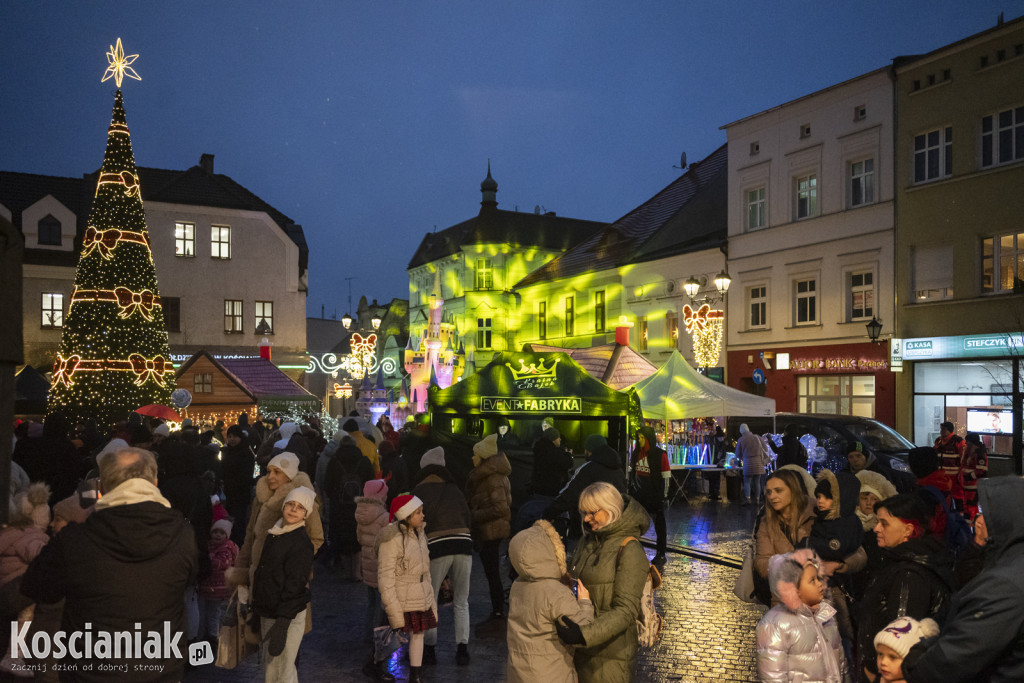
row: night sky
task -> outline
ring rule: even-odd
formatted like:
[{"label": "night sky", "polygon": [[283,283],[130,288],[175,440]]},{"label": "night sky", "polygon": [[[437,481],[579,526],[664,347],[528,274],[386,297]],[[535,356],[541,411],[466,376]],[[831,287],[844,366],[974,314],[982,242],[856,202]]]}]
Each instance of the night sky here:
[{"label": "night sky", "polygon": [[0,4],[4,56],[0,64],[4,101],[0,114],[0,170],[74,176],[97,170],[102,161],[114,91],[113,80],[101,84],[108,48],[119,36],[143,81],[125,80],[123,91],[137,165],[182,170],[198,163],[201,153],[215,154],[215,171],[229,175],[304,227],[311,253],[308,313],[340,316],[347,310],[347,276],[354,276],[352,295],[385,300],[409,295],[405,268],[422,236],[476,215],[488,158],[499,187],[499,208],[532,212],[535,206],[569,217],[613,221],[675,179],[681,151],[695,162],[726,141],[720,126],[888,64],[893,57],[926,52],[993,26],[1000,11],[1010,20],[1024,12],[1021,1],[967,0],[806,2],[796,0],[431,2],[427,0],[187,2],[74,2],[3,0]]}]

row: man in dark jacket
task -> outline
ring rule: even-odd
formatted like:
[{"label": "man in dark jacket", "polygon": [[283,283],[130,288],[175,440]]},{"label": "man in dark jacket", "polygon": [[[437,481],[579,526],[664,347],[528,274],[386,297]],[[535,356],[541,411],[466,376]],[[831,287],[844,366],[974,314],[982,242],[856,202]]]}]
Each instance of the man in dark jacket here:
[{"label": "man in dark jacket", "polygon": [[[71,639],[73,632],[89,633],[95,644],[100,633],[134,632],[143,646],[155,638],[160,640],[159,655],[151,658],[137,651],[123,658],[93,658],[87,650],[78,658],[67,658],[62,664],[75,665],[77,670],[61,680],[146,682],[181,681],[187,649],[184,607],[186,586],[194,581],[197,566],[195,539],[187,520],[169,504],[156,487],[157,465],[151,453],[139,449],[123,448],[99,458],[100,479],[103,496],[85,523],[69,525],[50,541],[24,574],[21,591],[36,602],[53,603],[66,598],[61,627]],[[122,671],[105,666],[103,671],[99,665],[122,665]],[[84,635],[75,646],[83,649]]]},{"label": "man in dark jacket", "polygon": [[241,426],[236,424],[228,428],[226,434],[226,444],[222,449],[222,471],[225,499],[225,509],[234,520],[232,531],[232,539],[240,548],[243,542],[248,521],[248,513],[253,494],[255,455]]},{"label": "man in dark jacket", "polygon": [[[442,581],[449,575],[452,581],[455,636],[457,644],[456,662],[461,666],[469,663],[468,642],[470,634],[468,595],[469,594],[473,547],[470,510],[464,494],[445,465],[445,455],[441,446],[425,451],[420,461],[421,468],[416,476],[412,493],[423,501],[423,511],[427,524],[426,531],[430,560],[430,572],[436,601]],[[436,663],[437,628],[426,631],[423,664]]]},{"label": "man in dark jacket", "polygon": [[668,495],[671,478],[671,466],[666,452],[658,446],[654,430],[649,426],[640,427],[637,437],[637,443],[630,460],[634,495],[646,510],[653,520],[657,538],[656,545],[657,552],[652,562],[656,564],[662,564],[666,561],[667,535],[664,502]]},{"label": "man in dark jacket", "polygon": [[534,454],[533,467],[530,486],[532,495],[546,496],[552,498],[556,497],[568,480],[570,471],[573,465],[573,454],[561,446],[561,434],[555,427],[549,427],[541,433],[534,446]]},{"label": "man in dark jacket", "polygon": [[621,459],[616,451],[607,444],[605,438],[599,435],[591,435],[583,442],[588,459],[577,471],[548,507],[544,514],[544,519],[551,519],[560,515],[567,511],[570,512],[570,530],[580,529],[578,503],[580,495],[587,486],[600,481],[609,483],[616,487],[620,493],[626,493],[626,483],[625,474],[620,466]]},{"label": "man in dark jacket", "polygon": [[922,641],[910,650],[901,665],[907,683],[949,683],[983,681],[1024,681],[1024,480],[1016,477],[1001,477],[979,481],[979,500],[989,536],[985,546],[985,567],[979,575],[953,596],[945,626],[938,636]]},{"label": "man in dark jacket", "polygon": [[375,476],[373,465],[349,439],[341,442],[327,465],[323,490],[330,502],[330,521],[329,528],[330,554],[332,561],[341,565],[343,578],[349,580],[359,581],[360,552],[361,548],[357,535],[356,499],[362,496],[364,484]]},{"label": "man in dark jacket", "polygon": [[776,447],[773,440],[769,438],[767,442],[772,451],[776,453],[776,469],[789,464],[795,464],[803,469],[807,469],[808,459],[808,454],[806,449],[799,439],[800,435],[799,427],[794,424],[790,424],[785,427],[781,446]]},{"label": "man in dark jacket", "polygon": [[56,412],[49,415],[44,419],[41,436],[35,437],[30,436],[19,440],[12,454],[12,460],[23,468],[32,482],[45,482],[50,486],[51,492],[50,501],[51,505],[71,495],[85,471],[77,449],[69,437],[70,425],[65,417],[60,413]]}]

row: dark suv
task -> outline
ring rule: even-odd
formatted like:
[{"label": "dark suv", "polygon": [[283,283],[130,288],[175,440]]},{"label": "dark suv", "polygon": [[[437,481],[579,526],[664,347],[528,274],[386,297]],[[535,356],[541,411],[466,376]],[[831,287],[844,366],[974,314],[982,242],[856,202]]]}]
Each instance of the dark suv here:
[{"label": "dark suv", "polygon": [[727,434],[730,439],[739,438],[739,424],[746,423],[752,432],[759,434],[773,433],[782,434],[787,426],[792,424],[798,427],[800,435],[811,434],[816,438],[818,446],[823,447],[827,454],[825,460],[814,464],[815,472],[824,467],[836,472],[847,466],[846,450],[847,444],[853,441],[861,441],[880,463],[893,471],[897,490],[904,491],[912,487],[915,480],[907,464],[908,454],[913,444],[891,428],[873,419],[854,416],[818,414],[777,413],[774,419],[770,417],[729,417],[727,423]]}]

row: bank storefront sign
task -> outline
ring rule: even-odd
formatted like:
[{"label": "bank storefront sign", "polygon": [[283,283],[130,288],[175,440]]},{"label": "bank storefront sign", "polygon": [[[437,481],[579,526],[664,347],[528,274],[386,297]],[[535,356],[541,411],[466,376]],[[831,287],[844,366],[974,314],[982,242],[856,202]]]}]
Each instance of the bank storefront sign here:
[{"label": "bank storefront sign", "polygon": [[903,360],[923,360],[1014,356],[1024,354],[1024,333],[1002,333],[1002,334],[900,339],[892,340],[891,348],[894,364]]}]

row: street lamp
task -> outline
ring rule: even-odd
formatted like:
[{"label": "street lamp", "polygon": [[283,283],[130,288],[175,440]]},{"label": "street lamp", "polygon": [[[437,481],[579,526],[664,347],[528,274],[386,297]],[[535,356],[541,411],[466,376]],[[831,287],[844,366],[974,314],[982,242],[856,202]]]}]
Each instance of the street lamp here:
[{"label": "street lamp", "polygon": [[882,329],[882,325],[874,315],[871,321],[866,324],[866,327],[869,338],[872,343],[878,343]]},{"label": "street lamp", "polygon": [[342,318],[342,324],[346,330],[349,330],[353,320],[350,314],[346,313]]},{"label": "street lamp", "polygon": [[717,292],[717,296],[711,293],[705,293],[702,297],[698,297],[701,287],[706,284],[708,280],[708,276],[703,276],[699,279],[692,275],[683,285],[683,288],[686,294],[694,304],[706,304],[711,305],[724,300],[726,294],[731,284],[731,278],[724,268],[718,275],[714,276],[713,281]]},{"label": "street lamp", "polygon": [[691,299],[695,297],[701,286],[699,281],[692,275],[684,284],[683,287],[685,292]]},{"label": "street lamp", "polygon": [[727,272],[723,269],[714,279],[714,283],[718,292],[724,294],[727,292],[731,284],[731,279]]},{"label": "street lamp", "polygon": [[379,330],[382,320],[379,313],[375,312],[371,320],[371,323],[374,330]]}]

